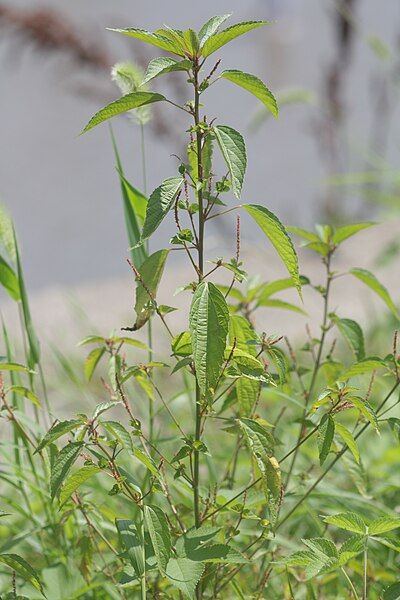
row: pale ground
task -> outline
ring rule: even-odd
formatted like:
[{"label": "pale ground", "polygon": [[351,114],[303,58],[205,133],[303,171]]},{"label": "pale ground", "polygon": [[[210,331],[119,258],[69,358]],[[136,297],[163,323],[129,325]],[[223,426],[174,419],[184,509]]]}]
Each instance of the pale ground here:
[{"label": "pale ground", "polygon": [[[36,329],[40,335],[44,352],[49,349],[49,342],[56,344],[59,349],[67,355],[75,351],[77,342],[87,335],[97,332],[107,335],[123,326],[132,324],[134,318],[133,309],[134,290],[132,277],[127,276],[79,285],[79,287],[50,287],[30,294],[31,309]],[[396,304],[400,303],[400,259],[395,260],[386,269],[379,269],[373,264],[380,250],[385,244],[399,235],[400,222],[392,222],[376,226],[359,234],[344,243],[336,258],[334,269],[341,273],[354,266],[371,269],[388,288]],[[355,318],[367,327],[370,318],[382,314],[387,310],[383,302],[361,283],[349,275],[335,280],[330,309],[337,310],[341,317]],[[258,314],[257,326],[259,331],[263,330],[270,334],[288,335],[295,339],[303,332],[308,322],[316,335],[321,311],[321,297],[312,290],[304,288],[304,308],[313,318],[275,309],[264,310]],[[242,248],[242,259],[249,274],[259,273],[262,279],[267,281],[286,276],[284,269],[271,246],[264,242],[260,233],[255,246],[243,241]],[[180,308],[186,306],[190,300],[188,292],[180,293],[172,299],[171,296],[176,288],[193,278],[194,273],[184,266],[174,263],[174,258],[169,258],[159,294],[159,302]],[[300,271],[310,277],[313,283],[323,282],[323,272],[319,263],[308,251],[300,250]],[[173,333],[177,333],[186,328],[186,312],[178,311],[167,317]],[[15,306],[7,300],[2,307],[2,313],[6,322],[11,329],[18,326]],[[155,352],[165,355],[169,348],[167,335],[156,336],[162,325],[155,319]],[[291,290],[277,296],[299,304],[295,291]],[[142,331],[138,337],[144,337]]]}]

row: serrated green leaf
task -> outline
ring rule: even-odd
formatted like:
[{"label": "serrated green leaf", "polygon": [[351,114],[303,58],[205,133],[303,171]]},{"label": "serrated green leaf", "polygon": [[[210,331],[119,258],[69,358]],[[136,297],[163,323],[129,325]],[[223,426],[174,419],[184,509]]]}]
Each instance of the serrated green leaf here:
[{"label": "serrated green leaf", "polygon": [[261,454],[264,452],[271,456],[275,446],[275,441],[271,433],[256,420],[247,418],[242,418],[237,420],[237,422],[245,437],[247,444],[254,454]]},{"label": "serrated green leaf", "polygon": [[95,370],[100,360],[105,352],[105,347],[100,347],[92,350],[86,358],[84,365],[84,373],[87,380],[90,381],[92,378]]},{"label": "serrated green leaf", "polygon": [[145,221],[143,227],[141,238],[141,243],[150,237],[157,229],[165,217],[172,207],[176,199],[177,195],[183,184],[183,179],[180,177],[174,177],[165,180],[159,187],[154,190],[150,197],[147,205]]},{"label": "serrated green leaf", "polygon": [[365,269],[359,268],[354,268],[350,270],[351,274],[361,281],[371,289],[383,300],[386,305],[396,318],[400,320],[400,316],[398,311],[388,291],[385,286],[381,283],[379,281],[374,274],[369,271]]},{"label": "serrated green leaf", "polygon": [[74,419],[60,422],[53,426],[42,439],[35,451],[35,453],[39,452],[43,449],[50,444],[54,443],[57,439],[68,433],[75,430],[83,424],[83,421],[79,419]]},{"label": "serrated green leaf", "polygon": [[191,62],[188,60],[184,60],[180,61],[171,57],[162,57],[151,60],[147,68],[145,75],[141,84],[141,86],[146,84],[153,79],[157,77],[171,72],[180,71],[188,71],[191,67]]},{"label": "serrated green leaf", "polygon": [[257,402],[260,392],[260,388],[261,386],[260,382],[246,377],[240,377],[236,382],[235,386],[239,408],[239,414],[244,417],[250,415],[256,402]]},{"label": "serrated green leaf", "polygon": [[351,512],[345,512],[330,516],[324,517],[325,522],[339,528],[362,535],[366,535],[366,524],[360,516],[355,513]]},{"label": "serrated green leaf", "polygon": [[395,583],[386,588],[383,595],[383,600],[399,600],[400,596],[400,581],[399,581]]},{"label": "serrated green leaf", "polygon": [[191,333],[188,331],[184,331],[174,337],[171,342],[171,347],[173,354],[177,356],[181,356],[185,357],[192,354],[192,346]]},{"label": "serrated green leaf", "polygon": [[20,291],[18,279],[16,274],[12,267],[0,256],[0,283],[8,293],[13,300],[18,301],[20,300]]},{"label": "serrated green leaf", "polygon": [[337,549],[335,545],[331,540],[324,538],[313,538],[309,539],[302,539],[302,542],[309,548],[317,555],[324,559],[336,559],[339,555]]},{"label": "serrated green leaf", "polygon": [[217,16],[210,18],[201,28],[198,35],[200,46],[201,48],[209,38],[215,34],[216,34],[219,28],[232,14],[224,14],[226,15]]},{"label": "serrated green leaf", "polygon": [[364,535],[358,535],[351,537],[343,543],[340,549],[339,554],[339,564],[342,565],[346,564],[349,560],[353,558],[363,551],[365,547],[365,539]]},{"label": "serrated green leaf", "polygon": [[386,367],[385,363],[381,360],[376,358],[368,358],[356,363],[350,367],[347,371],[340,375],[340,380],[344,381],[350,378],[370,373],[373,371]]},{"label": "serrated green leaf", "polygon": [[276,99],[272,93],[261,80],[257,77],[248,73],[243,72],[239,70],[226,70],[221,73],[220,77],[221,77],[239,86],[248,91],[259,99],[272,114],[277,118],[279,111]]},{"label": "serrated green leaf", "polygon": [[358,361],[361,361],[365,356],[365,352],[364,337],[363,332],[359,324],[355,321],[351,319],[345,318],[342,319],[337,318],[333,319],[333,320],[339,330],[354,352]]},{"label": "serrated green leaf", "polygon": [[70,469],[78,457],[83,445],[81,442],[72,442],[60,450],[51,467],[50,482],[51,498],[54,499],[60,487],[66,478]]},{"label": "serrated green leaf", "polygon": [[140,578],[145,571],[144,554],[144,545],[143,536],[138,530],[134,521],[126,519],[116,519],[116,526],[123,546],[127,552],[131,563],[137,576]]},{"label": "serrated green leaf", "polygon": [[358,464],[360,461],[360,455],[357,443],[350,431],[347,430],[342,424],[335,422],[335,433],[340,436],[345,443],[347,445],[355,460]]},{"label": "serrated green leaf", "polygon": [[96,406],[94,410],[91,418],[92,422],[96,420],[100,415],[114,407],[119,405],[122,401],[108,401],[106,402],[100,403]]},{"label": "serrated green leaf", "polygon": [[371,405],[365,400],[361,398],[356,397],[352,397],[347,400],[352,403],[354,407],[358,409],[365,418],[366,418],[376,431],[379,434],[379,425],[377,417],[375,412]]},{"label": "serrated green leaf", "polygon": [[168,522],[164,513],[161,509],[155,506],[144,506],[144,512],[145,522],[151,539],[157,562],[159,568],[161,573],[165,573],[166,568],[171,555],[171,551],[172,545]]},{"label": "serrated green leaf", "polygon": [[347,225],[337,228],[332,238],[332,242],[336,245],[340,244],[342,242],[362,230],[370,227],[376,223],[370,222],[366,222],[364,223],[360,223]]},{"label": "serrated green leaf", "polygon": [[202,57],[207,57],[234,39],[254,29],[269,24],[265,21],[250,21],[236,24],[218,33],[215,33],[208,38],[206,42],[202,46],[201,51]]},{"label": "serrated green leaf", "polygon": [[0,554],[0,563],[7,565],[11,570],[16,572],[19,575],[25,580],[29,582],[35,589],[40,591],[44,595],[43,587],[38,575],[34,569],[20,556],[15,554]]},{"label": "serrated green leaf", "polygon": [[134,327],[135,330],[140,329],[149,319],[154,309],[152,302],[156,295],[164,270],[169,251],[164,249],[156,252],[146,258],[144,262],[138,270],[140,275],[140,281],[137,282],[136,295],[135,310],[137,317]]},{"label": "serrated green leaf", "polygon": [[376,519],[371,522],[368,527],[368,533],[371,535],[378,535],[400,528],[400,518],[388,517],[383,517]]},{"label": "serrated green leaf", "polygon": [[187,557],[194,561],[198,561],[206,563],[221,563],[240,564],[244,564],[249,562],[239,551],[226,544],[214,544],[210,545],[206,545],[200,546],[190,551]]},{"label": "serrated green leaf", "polygon": [[102,421],[102,425],[111,436],[115,440],[124,448],[132,451],[133,447],[131,434],[125,428],[122,424],[116,421]]},{"label": "serrated green leaf", "polygon": [[186,558],[173,558],[169,560],[166,571],[166,574],[173,585],[183,593],[186,598],[193,600],[196,587],[203,573],[205,566],[200,562],[192,561]]},{"label": "serrated green leaf", "polygon": [[132,37],[145,42],[162,49],[182,56],[181,48],[177,48],[177,44],[172,41],[160,33],[156,32],[153,33],[142,29],[135,28],[117,29],[113,29],[111,28],[108,30],[120,33],[127,36]]},{"label": "serrated green leaf", "polygon": [[67,502],[74,492],[75,492],[89,479],[101,471],[101,469],[95,465],[89,465],[81,468],[66,479],[59,496],[60,508]]},{"label": "serrated green leaf", "polygon": [[84,128],[81,133],[85,133],[96,126],[113,117],[143,106],[166,100],[164,96],[160,94],[152,92],[133,92],[123,96],[109,104],[97,112],[90,120]]},{"label": "serrated green leaf", "polygon": [[258,205],[252,205],[243,205],[243,207],[259,226],[272,243],[285,265],[291,277],[300,297],[302,297],[297,255],[291,240],[285,228],[277,217],[265,207]]},{"label": "serrated green leaf", "polygon": [[334,436],[335,428],[335,423],[333,419],[330,415],[324,415],[318,428],[318,441],[319,455],[320,465],[322,466],[328,455],[329,454]]},{"label": "serrated green leaf", "polygon": [[229,311],[224,297],[214,284],[207,282],[202,282],[198,286],[193,296],[190,311],[190,316],[189,320],[197,382],[203,395],[214,388],[218,380],[223,362],[229,323]]},{"label": "serrated green leaf", "polygon": [[232,183],[232,188],[236,197],[240,198],[242,188],[247,164],[246,149],[244,140],[241,134],[229,126],[222,125],[220,126],[215,126],[213,130],[219,146],[228,168]]}]

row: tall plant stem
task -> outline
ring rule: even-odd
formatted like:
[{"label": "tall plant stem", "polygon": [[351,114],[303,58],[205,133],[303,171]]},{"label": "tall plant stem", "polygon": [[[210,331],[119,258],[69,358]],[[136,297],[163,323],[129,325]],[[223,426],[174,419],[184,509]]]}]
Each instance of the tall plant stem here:
[{"label": "tall plant stem", "polygon": [[368,535],[365,544],[363,559],[363,591],[362,600],[367,600],[368,587]]},{"label": "tall plant stem", "polygon": [[[202,142],[203,134],[199,128],[200,116],[199,64],[197,59],[193,67],[194,94],[194,109],[193,113],[196,130],[197,170],[198,187],[197,185],[198,217],[198,242],[197,246],[198,254],[198,279],[200,283],[202,279],[204,267],[204,231],[205,219],[203,203],[203,191],[202,187],[203,179]],[[195,527],[199,528],[201,524],[199,487],[200,485],[200,458],[198,449],[195,449],[193,460],[193,493],[194,505]],[[196,379],[196,388],[195,435],[195,442],[199,441],[201,437],[202,426],[201,419],[201,392]],[[202,599],[202,587],[200,581],[196,589],[196,599]]]},{"label": "tall plant stem", "polygon": [[332,274],[330,269],[331,263],[331,253],[329,253],[325,261],[326,269],[326,286],[324,294],[324,299],[323,316],[321,328],[322,331],[317,355],[309,387],[305,395],[305,400],[301,422],[295,450],[289,469],[285,485],[286,489],[288,487],[295,465],[298,455],[301,440],[304,435],[304,422],[306,418],[309,401],[313,393],[319,370],[321,362],[327,329],[329,302],[329,296],[332,279]]}]

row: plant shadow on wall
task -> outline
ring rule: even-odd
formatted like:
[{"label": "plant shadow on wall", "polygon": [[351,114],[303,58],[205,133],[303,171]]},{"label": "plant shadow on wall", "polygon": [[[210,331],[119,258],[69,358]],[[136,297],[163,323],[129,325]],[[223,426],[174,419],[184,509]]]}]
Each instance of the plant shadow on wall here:
[{"label": "plant shadow on wall", "polygon": [[[10,435],[2,438],[1,598],[101,599],[128,598],[254,598],[398,598],[398,489],[400,419],[395,416],[399,404],[400,370],[396,332],[388,342],[385,356],[372,356],[366,351],[362,327],[332,307],[331,294],[337,278],[345,277],[377,294],[398,321],[398,311],[388,291],[371,272],[356,267],[345,273],[335,271],[336,248],[372,223],[317,227],[315,231],[288,228],[319,256],[325,268],[325,279],[318,283],[299,273],[297,255],[287,229],[271,211],[259,204],[227,204],[230,192],[239,203],[246,167],[246,146],[240,133],[204,114],[203,99],[208,88],[223,78],[255,95],[276,117],[279,111],[273,94],[256,76],[233,69],[220,71],[220,59],[208,61],[224,44],[267,23],[245,22],[223,29],[227,15],[210,19],[198,33],[165,28],[152,33],[134,28],[118,32],[151,44],[171,54],[151,61],[142,83],[147,86],[155,77],[181,70],[192,90],[192,98],[182,105],[139,86],[96,113],[84,132],[116,115],[166,101],[188,118],[187,157],[179,161],[178,170],[147,197],[128,182],[114,141],[131,251],[130,265],[136,280],[135,322],[118,336],[84,338],[82,345],[92,345],[83,367],[88,381],[107,363],[102,395],[92,414],[59,421],[48,401],[38,339],[30,314],[18,246],[11,221],[4,213],[1,219],[1,283],[19,306],[26,359],[18,362],[4,324],[5,354],[0,365],[3,427]],[[256,311],[261,307],[303,312],[302,287],[307,286],[321,296],[322,318],[319,333],[310,334],[299,348],[286,339],[258,332]],[[283,261],[288,277],[264,283],[248,278],[240,258],[240,216],[244,212],[252,218]],[[182,291],[188,298],[188,327],[183,331],[172,331],[168,317],[175,307],[159,304],[156,295],[172,252],[185,252],[194,276]],[[232,211],[238,213],[234,257],[206,262],[208,222]],[[171,341],[171,355],[166,362],[147,345],[129,334],[147,326],[148,341],[152,342],[151,319],[159,319]],[[169,247],[150,253],[148,243],[165,217],[176,225]],[[220,151],[227,170],[218,178],[213,169],[213,155]],[[279,294],[291,288],[299,297],[297,304],[284,301]],[[230,285],[221,285],[214,277],[227,271]],[[144,352],[144,361],[132,359],[132,348]],[[171,397],[164,377],[170,377],[175,390]]]}]

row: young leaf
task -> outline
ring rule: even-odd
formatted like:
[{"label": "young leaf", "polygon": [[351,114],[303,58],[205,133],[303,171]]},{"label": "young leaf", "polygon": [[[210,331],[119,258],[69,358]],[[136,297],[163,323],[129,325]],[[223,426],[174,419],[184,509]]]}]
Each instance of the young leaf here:
[{"label": "young leaf", "polygon": [[61,490],[59,498],[60,504],[60,508],[67,502],[74,492],[89,479],[101,471],[101,469],[95,465],[89,465],[81,468],[77,471],[67,478]]},{"label": "young leaf", "polygon": [[186,598],[193,600],[196,587],[203,573],[205,566],[200,562],[192,561],[186,558],[171,558],[168,563],[166,571],[167,576],[173,585],[183,593]]},{"label": "young leaf", "polygon": [[155,232],[173,205],[179,191],[183,184],[183,179],[180,177],[174,177],[165,180],[159,187],[154,190],[149,199],[147,206],[146,215],[141,237],[141,243],[150,237]]},{"label": "young leaf", "polygon": [[221,77],[245,89],[258,98],[275,117],[278,117],[278,113],[279,111],[276,99],[272,93],[258,77],[238,70],[226,70],[221,73]]},{"label": "young leaf", "polygon": [[354,320],[345,318],[341,319],[335,317],[333,320],[340,332],[353,350],[358,361],[364,360],[365,354],[364,337],[363,332],[359,324]]},{"label": "young leaf", "polygon": [[200,46],[201,48],[209,38],[215,34],[216,34],[219,28],[232,14],[224,14],[226,15],[217,16],[213,17],[206,22],[201,28],[198,35]]},{"label": "young leaf", "polygon": [[330,524],[342,529],[359,534],[364,535],[366,534],[366,525],[362,518],[358,514],[350,512],[345,512],[330,516],[324,517],[324,521],[329,524]]},{"label": "young leaf", "polygon": [[371,289],[384,301],[386,305],[396,318],[400,320],[400,316],[398,311],[388,291],[384,285],[380,283],[373,273],[365,269],[358,268],[354,268],[350,270],[351,274],[361,281]]},{"label": "young leaf", "polygon": [[82,420],[75,419],[75,420],[62,421],[53,426],[42,439],[35,451],[35,453],[39,452],[62,436],[78,428],[83,424]]},{"label": "young leaf", "polygon": [[145,571],[144,555],[144,551],[143,544],[144,546],[143,536],[138,531],[134,522],[135,521],[124,519],[116,519],[116,526],[122,543],[128,554],[131,563],[137,576],[140,578]]},{"label": "young leaf", "polygon": [[169,251],[167,250],[160,250],[147,257],[139,270],[140,276],[140,280],[137,285],[136,292],[136,297],[135,310],[137,317],[134,327],[135,330],[140,329],[148,320],[152,313],[151,304],[156,295],[159,284],[164,270],[165,264]]},{"label": "young leaf", "polygon": [[56,457],[51,467],[50,482],[51,498],[54,499],[61,485],[65,479],[71,467],[78,457],[82,447],[82,442],[73,442],[62,448]]},{"label": "young leaf", "polygon": [[168,522],[163,511],[159,507],[153,506],[144,506],[144,516],[146,524],[152,543],[159,569],[164,574],[171,555],[171,551],[172,545]]},{"label": "young leaf", "polygon": [[340,423],[335,422],[335,433],[340,436],[345,443],[347,445],[355,460],[359,464],[360,462],[360,455],[357,443],[350,431]]},{"label": "young leaf", "polygon": [[400,528],[400,518],[388,517],[382,517],[372,521],[369,525],[368,530],[369,535],[378,535]]},{"label": "young leaf", "polygon": [[334,436],[335,428],[335,423],[333,419],[330,415],[324,415],[318,428],[318,441],[319,455],[320,465],[322,466],[328,455],[329,454]]},{"label": "young leaf", "polygon": [[0,554],[0,563],[8,566],[9,568],[31,584],[35,589],[40,591],[44,595],[42,584],[37,573],[23,558],[18,555],[14,554]]},{"label": "young leaf", "polygon": [[233,191],[236,197],[240,198],[242,188],[247,164],[246,150],[244,140],[241,134],[229,126],[224,126],[220,125],[213,128],[214,133],[228,168],[231,178]]},{"label": "young leaf", "polygon": [[152,92],[133,92],[123,96],[104,107],[93,116],[84,128],[81,133],[85,133],[101,123],[113,117],[137,108],[153,103],[166,100],[164,96],[160,94]]},{"label": "young leaf", "polygon": [[301,284],[298,267],[298,260],[297,255],[291,240],[285,228],[276,216],[265,207],[258,205],[243,205],[243,207],[256,222],[274,246],[285,265],[301,298]]},{"label": "young leaf", "polygon": [[0,256],[0,283],[9,294],[13,300],[18,301],[20,300],[20,292],[18,279],[14,271],[10,265]]},{"label": "young leaf", "polygon": [[105,347],[100,347],[92,350],[89,354],[85,360],[84,367],[84,371],[86,379],[90,381],[99,362],[105,352]]},{"label": "young leaf", "polygon": [[364,222],[366,223],[361,223],[346,225],[338,228],[333,235],[332,241],[336,246],[342,242],[360,231],[369,227],[376,224],[372,222]]},{"label": "young leaf", "polygon": [[234,39],[254,29],[269,24],[265,21],[253,21],[251,22],[243,22],[232,26],[224,30],[209,37],[202,47],[201,51],[202,57],[207,57]]},{"label": "young leaf", "polygon": [[142,82],[141,85],[142,86],[146,84],[153,79],[157,77],[171,72],[178,71],[187,71],[191,68],[191,63],[189,60],[185,60],[179,61],[171,57],[162,57],[151,60],[147,68],[146,73]]},{"label": "young leaf", "polygon": [[192,340],[193,354],[196,372],[196,378],[202,394],[214,388],[218,380],[223,361],[229,322],[229,311],[224,297],[214,284],[207,282],[202,282],[198,286],[193,296],[190,312],[190,329]]},{"label": "young leaf", "polygon": [[120,33],[127,36],[135,38],[167,51],[180,55],[184,55],[181,49],[175,42],[158,32],[153,33],[137,28],[115,29],[110,29],[108,30]]}]

